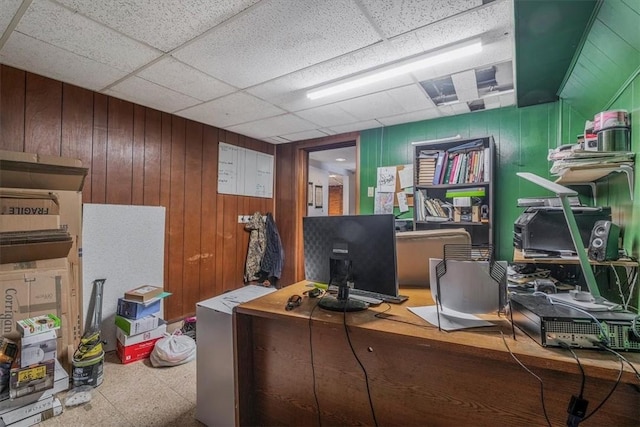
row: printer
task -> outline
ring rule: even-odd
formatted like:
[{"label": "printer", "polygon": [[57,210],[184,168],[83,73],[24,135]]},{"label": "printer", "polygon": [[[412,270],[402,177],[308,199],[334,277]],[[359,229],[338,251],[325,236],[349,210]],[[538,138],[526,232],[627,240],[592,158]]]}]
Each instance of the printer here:
[{"label": "printer", "polygon": [[[530,206],[514,221],[514,247],[526,251],[554,254],[576,253],[575,249],[564,214],[561,207],[544,205],[546,206]],[[597,220],[611,220],[611,207],[597,207],[571,206],[583,243],[586,248],[589,244],[592,229]]]}]

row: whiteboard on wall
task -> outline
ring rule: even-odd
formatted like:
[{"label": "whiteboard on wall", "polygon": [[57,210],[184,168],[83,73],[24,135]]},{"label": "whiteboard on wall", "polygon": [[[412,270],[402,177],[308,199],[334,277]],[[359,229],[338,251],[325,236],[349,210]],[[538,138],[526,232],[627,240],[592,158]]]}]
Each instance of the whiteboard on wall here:
[{"label": "whiteboard on wall", "polygon": [[[93,312],[88,309],[93,302],[93,280],[105,278],[103,293],[101,333],[102,340],[106,340],[105,351],[116,350],[116,333],[115,318],[118,298],[122,297],[126,291],[144,284],[159,286],[163,286],[164,272],[165,207],[95,204],[83,204],[83,229],[82,234],[83,244],[82,265],[83,283],[83,326],[87,326],[87,314]],[[161,314],[165,313],[162,306]]]},{"label": "whiteboard on wall", "polygon": [[274,156],[256,151],[220,142],[219,145],[218,168],[218,193],[268,198],[273,198],[273,180]]}]

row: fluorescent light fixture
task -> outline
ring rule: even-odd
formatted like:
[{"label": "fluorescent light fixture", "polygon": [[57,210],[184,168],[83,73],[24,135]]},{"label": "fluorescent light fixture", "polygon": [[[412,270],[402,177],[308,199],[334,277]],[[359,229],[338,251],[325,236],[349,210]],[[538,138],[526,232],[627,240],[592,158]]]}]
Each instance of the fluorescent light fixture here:
[{"label": "fluorescent light fixture", "polygon": [[339,162],[343,162],[347,160],[344,158],[336,158],[335,160]]},{"label": "fluorescent light fixture", "polygon": [[458,134],[454,136],[437,139],[428,140],[420,141],[415,141],[410,144],[414,145],[421,145],[425,144],[436,143],[452,141],[459,140],[462,138],[460,134]]},{"label": "fluorescent light fixture", "polygon": [[321,89],[309,91],[306,96],[312,100],[332,95],[388,79],[420,70],[439,64],[474,54],[482,51],[482,45],[480,41],[469,44],[437,54],[434,54],[427,57],[402,63],[344,82]]}]

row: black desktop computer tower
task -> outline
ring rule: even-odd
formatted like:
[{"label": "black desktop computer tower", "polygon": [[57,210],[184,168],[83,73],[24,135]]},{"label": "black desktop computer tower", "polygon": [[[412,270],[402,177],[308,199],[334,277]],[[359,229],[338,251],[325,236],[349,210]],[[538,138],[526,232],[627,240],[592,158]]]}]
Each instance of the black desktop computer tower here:
[{"label": "black desktop computer tower", "polygon": [[[534,251],[554,253],[575,252],[575,248],[572,240],[564,213],[560,207],[528,207],[516,220],[514,224],[514,246],[525,251]],[[585,249],[589,244],[591,232],[596,222],[600,220],[611,220],[611,207],[592,208],[588,207],[572,207],[573,212]]]}]

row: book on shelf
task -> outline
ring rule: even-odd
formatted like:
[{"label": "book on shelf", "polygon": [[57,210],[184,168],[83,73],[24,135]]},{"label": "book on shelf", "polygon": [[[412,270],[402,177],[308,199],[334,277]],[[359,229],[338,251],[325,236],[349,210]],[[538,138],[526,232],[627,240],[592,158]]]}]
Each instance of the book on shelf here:
[{"label": "book on shelf", "polygon": [[443,173],[443,166],[445,162],[446,153],[444,151],[440,151],[436,162],[436,168],[434,173],[434,177],[432,183],[435,185],[439,184],[441,180],[441,177]]}]

